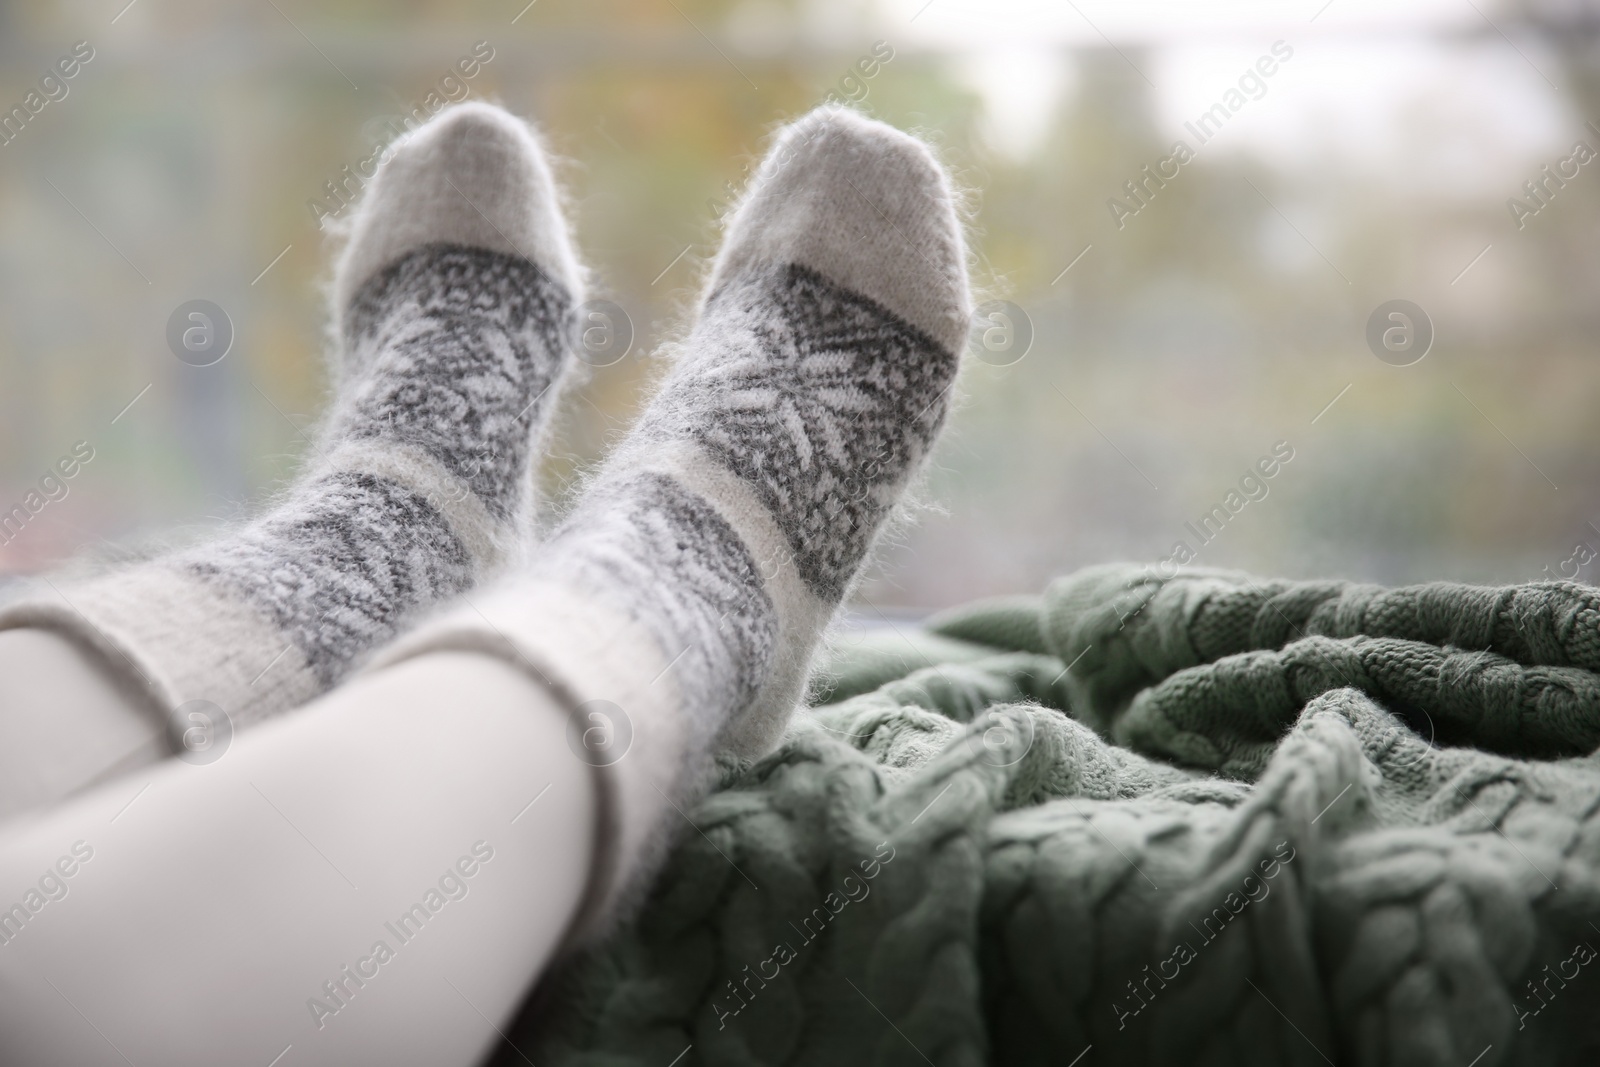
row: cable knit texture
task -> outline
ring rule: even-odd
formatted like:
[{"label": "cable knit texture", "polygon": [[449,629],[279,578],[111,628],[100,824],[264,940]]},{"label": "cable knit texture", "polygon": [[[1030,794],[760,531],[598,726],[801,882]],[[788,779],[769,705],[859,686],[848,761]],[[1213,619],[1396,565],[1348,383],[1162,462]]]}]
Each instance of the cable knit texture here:
[{"label": "cable knit texture", "polygon": [[692,330],[646,411],[527,570],[401,643],[382,662],[441,647],[476,648],[506,656],[552,687],[592,729],[582,733],[605,749],[582,756],[600,768],[605,826],[600,876],[577,936],[592,935],[634,905],[673,839],[687,827],[680,812],[711,784],[715,756],[754,757],[772,748],[801,699],[815,642],[942,427],[970,312],[962,238],[950,184],[924,144],[847,110],[823,109],[784,129],[733,217]]},{"label": "cable knit texture", "polygon": [[199,547],[71,584],[0,610],[0,626],[47,626],[62,630],[94,649],[171,721],[173,738],[185,737],[190,701],[208,701],[239,726],[305,702],[340,681],[364,654],[390,640],[418,612],[472,588],[486,573],[523,557],[535,502],[532,472],[540,435],[569,364],[571,312],[580,284],[544,157],[527,126],[499,109],[474,103],[443,113],[399,146],[374,180],[356,217],[335,278],[342,352],[335,364],[336,393],[301,476],[259,519]]},{"label": "cable knit texture", "polygon": [[1163,581],[1137,565],[1112,565],[1061,578],[1043,595],[976,604],[933,619],[926,630],[870,632],[838,643],[824,666],[820,698],[765,760],[725,767],[720,789],[687,811],[700,831],[678,845],[636,922],[567,966],[507,1034],[540,1064],[809,1064],[1172,1064],[1531,1065],[1593,1063],[1600,1050],[1600,764],[1600,590],[1562,582],[1487,589],[1445,583],[1394,589],[1340,582],[1283,582],[1205,571]]}]

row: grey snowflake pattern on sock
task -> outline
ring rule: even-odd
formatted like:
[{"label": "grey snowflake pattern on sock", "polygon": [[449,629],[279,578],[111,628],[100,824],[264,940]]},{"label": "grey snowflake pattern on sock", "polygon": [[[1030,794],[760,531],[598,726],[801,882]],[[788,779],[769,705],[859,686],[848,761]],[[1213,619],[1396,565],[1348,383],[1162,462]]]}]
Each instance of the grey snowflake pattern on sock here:
[{"label": "grey snowflake pattern on sock", "polygon": [[319,477],[296,491],[269,516],[241,530],[237,536],[194,551],[179,562],[192,573],[240,595],[268,615],[302,653],[323,687],[337,683],[361,654],[394,636],[411,609],[459,594],[471,587],[475,573],[467,552],[439,512],[419,495],[387,479],[363,473],[339,472]]},{"label": "grey snowflake pattern on sock", "polygon": [[839,600],[911,470],[919,465],[944,422],[947,393],[958,368],[958,356],[872,300],[839,287],[809,268],[793,264],[722,288],[708,299],[705,313],[690,342],[695,351],[693,366],[666,386],[675,393],[663,408],[675,413],[669,431],[691,436],[753,487],[788,539],[800,576],[819,597]]},{"label": "grey snowflake pattern on sock", "polygon": [[570,294],[532,261],[487,250],[438,243],[419,247],[373,276],[358,290],[344,322],[352,389],[328,425],[331,439],[382,438],[412,445],[435,457],[479,497],[493,516],[502,520],[516,513],[529,487],[520,476],[527,468],[531,433],[563,367],[572,323]]},{"label": "grey snowflake pattern on sock", "polygon": [[[748,702],[766,679],[779,640],[775,610],[747,547],[715,507],[668,475],[641,472],[595,493],[552,539],[541,559],[551,560],[554,575],[604,598],[646,626],[681,680],[680,691],[725,713]],[[721,722],[721,715],[702,714],[694,721],[712,726]]]}]

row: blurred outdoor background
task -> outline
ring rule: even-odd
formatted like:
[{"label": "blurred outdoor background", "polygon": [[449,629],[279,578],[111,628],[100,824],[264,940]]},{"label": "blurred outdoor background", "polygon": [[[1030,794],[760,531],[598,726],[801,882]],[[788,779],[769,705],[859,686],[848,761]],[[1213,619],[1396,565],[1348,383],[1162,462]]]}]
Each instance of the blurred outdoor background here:
[{"label": "blurred outdoor background", "polygon": [[[1015,305],[976,346],[916,524],[888,547],[860,597],[882,610],[935,608],[976,596],[1038,589],[1050,577],[1096,561],[1164,558],[1180,538],[1199,549],[1195,562],[1288,576],[1515,581],[1562,574],[1592,579],[1600,535],[1600,163],[1574,147],[1599,150],[1600,3],[1463,0],[1148,3],[1051,0],[448,0],[66,0],[0,3],[0,113],[20,104],[58,60],[86,40],[94,57],[0,152],[0,513],[19,503],[79,441],[95,458],[0,551],[0,576],[235,520],[293,474],[324,400],[322,291],[329,245],[312,204],[338,209],[325,184],[359,161],[482,40],[494,54],[465,90],[538,119],[563,166],[579,238],[603,296],[626,310],[637,334],[631,351],[569,400],[548,478],[554,514],[573,475],[600,457],[638,410],[718,238],[716,215],[762,152],[771,128],[836,92],[879,118],[926,135],[970,191],[976,276],[985,296]],[[209,368],[180,363],[165,340],[169,315],[193,298],[216,302],[237,330],[230,354]],[[1393,298],[1416,302],[1435,334],[1426,358],[1403,368],[1377,358],[1365,337],[1370,314]],[[1294,458],[1204,547],[1188,530],[1283,440]],[[1182,139],[1195,153],[1142,207],[1123,188]],[[1228,117],[1203,145],[1187,127],[1220,101]],[[1275,71],[1228,96],[1265,55]]]}]

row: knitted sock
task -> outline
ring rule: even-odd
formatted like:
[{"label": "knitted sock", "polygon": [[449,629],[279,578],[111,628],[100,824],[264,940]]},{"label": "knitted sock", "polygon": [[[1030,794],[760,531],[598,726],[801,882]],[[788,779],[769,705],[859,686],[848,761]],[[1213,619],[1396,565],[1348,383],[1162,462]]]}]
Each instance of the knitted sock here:
[{"label": "knitted sock", "polygon": [[471,103],[445,111],[398,146],[369,187],[339,262],[332,292],[344,357],[335,365],[336,395],[303,474],[262,517],[212,543],[58,588],[59,595],[13,604],[0,613],[0,627],[55,628],[98,651],[103,662],[170,716],[175,740],[194,724],[180,708],[196,699],[215,703],[237,726],[304,702],[337,683],[358,657],[392,638],[409,615],[469,588],[498,563],[520,560],[535,501],[530,464],[568,364],[570,312],[582,279],[560,216],[549,168],[529,127],[498,108]]},{"label": "knitted sock", "polygon": [[706,785],[717,752],[752,759],[771,749],[801,696],[815,641],[850,585],[884,520],[921,464],[941,427],[970,313],[961,233],[948,179],[921,142],[847,110],[816,110],[782,133],[730,223],[693,331],[655,399],[529,569],[385,652],[382,663],[441,647],[496,651],[538,675],[571,710],[573,752],[599,768],[609,834],[584,930],[626,908],[681,820],[668,804],[684,806]]}]

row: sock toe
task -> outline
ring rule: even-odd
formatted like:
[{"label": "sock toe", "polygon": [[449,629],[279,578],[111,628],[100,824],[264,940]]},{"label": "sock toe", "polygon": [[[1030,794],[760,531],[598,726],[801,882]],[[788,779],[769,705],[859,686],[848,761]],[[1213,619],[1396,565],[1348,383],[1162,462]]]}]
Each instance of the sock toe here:
[{"label": "sock toe", "polygon": [[366,280],[417,247],[438,243],[478,248],[531,260],[578,301],[583,276],[561,215],[551,168],[532,127],[503,109],[480,101],[453,105],[397,145],[368,188],[336,270],[334,300],[341,314]]},{"label": "sock toe", "polygon": [[744,272],[791,263],[809,267],[836,284],[874,300],[955,353],[964,346],[971,311],[966,272],[964,242],[953,188],[928,147],[916,138],[849,109],[831,105],[818,108],[783,130],[761,165],[747,193],[734,214],[708,290],[711,294]]}]

